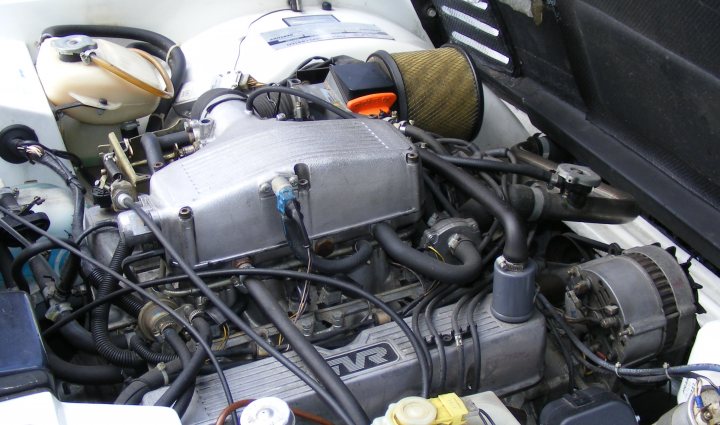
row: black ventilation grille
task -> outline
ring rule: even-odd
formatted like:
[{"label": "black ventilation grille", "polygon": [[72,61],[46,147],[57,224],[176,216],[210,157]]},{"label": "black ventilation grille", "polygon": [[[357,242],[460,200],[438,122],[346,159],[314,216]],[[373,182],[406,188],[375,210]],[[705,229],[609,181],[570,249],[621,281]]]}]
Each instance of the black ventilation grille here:
[{"label": "black ventilation grille", "polygon": [[486,65],[494,69],[511,74],[515,72],[515,64],[501,24],[493,9],[493,3],[489,0],[434,0],[433,2],[442,20],[449,42],[463,47],[473,53],[474,57],[480,60]]}]

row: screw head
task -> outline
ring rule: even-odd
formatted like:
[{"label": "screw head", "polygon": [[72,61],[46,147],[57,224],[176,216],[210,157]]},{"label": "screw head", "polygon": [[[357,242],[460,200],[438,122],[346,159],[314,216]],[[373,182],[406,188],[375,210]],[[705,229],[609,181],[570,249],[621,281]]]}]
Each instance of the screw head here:
[{"label": "screw head", "polygon": [[259,190],[262,193],[269,193],[272,189],[270,183],[266,182],[260,185]]}]

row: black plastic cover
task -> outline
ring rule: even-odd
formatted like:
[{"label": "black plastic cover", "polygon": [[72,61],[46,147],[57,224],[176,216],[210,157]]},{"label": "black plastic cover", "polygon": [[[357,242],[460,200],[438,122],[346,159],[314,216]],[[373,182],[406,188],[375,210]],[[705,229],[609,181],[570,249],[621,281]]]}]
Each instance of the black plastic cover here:
[{"label": "black plastic cover", "polygon": [[337,83],[343,97],[347,101],[370,94],[388,92],[395,92],[395,86],[393,82],[387,74],[381,70],[378,64],[373,62],[359,63],[336,65],[330,68],[330,73]]},{"label": "black plastic cover", "polygon": [[596,387],[591,387],[565,396],[546,405],[543,409],[539,419],[540,425],[636,425],[637,421],[633,410],[615,394]]},{"label": "black plastic cover", "polygon": [[0,292],[0,397],[2,397],[43,387],[50,388],[51,378],[46,368],[47,362],[46,354],[28,295],[20,291]]}]

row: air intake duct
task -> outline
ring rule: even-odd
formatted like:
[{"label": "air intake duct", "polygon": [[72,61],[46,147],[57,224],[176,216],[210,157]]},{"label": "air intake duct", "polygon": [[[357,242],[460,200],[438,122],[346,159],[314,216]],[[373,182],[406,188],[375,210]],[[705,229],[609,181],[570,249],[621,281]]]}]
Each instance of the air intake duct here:
[{"label": "air intake duct", "polygon": [[465,52],[457,46],[448,46],[437,49],[411,52],[391,53],[380,51],[371,54],[367,61],[378,63],[391,78],[396,86],[397,98],[396,109],[401,120],[414,120],[414,125],[442,136],[471,140],[478,134],[483,119],[483,99],[482,86],[477,77],[474,66]]}]

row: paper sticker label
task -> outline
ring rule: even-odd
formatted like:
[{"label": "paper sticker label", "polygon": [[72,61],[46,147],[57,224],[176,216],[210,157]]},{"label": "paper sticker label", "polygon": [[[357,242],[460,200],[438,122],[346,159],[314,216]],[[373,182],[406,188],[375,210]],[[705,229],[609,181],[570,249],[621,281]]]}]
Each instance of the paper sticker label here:
[{"label": "paper sticker label", "polygon": [[286,28],[266,32],[261,34],[270,46],[277,50],[307,43],[329,40],[356,38],[369,38],[394,40],[394,38],[375,25],[371,24],[351,23],[341,23],[340,22],[331,24],[305,25],[293,26]]}]

